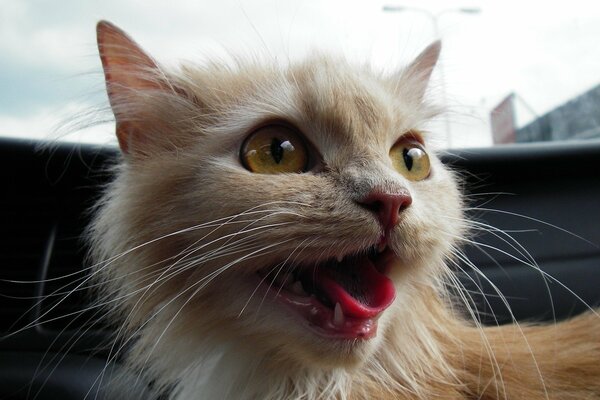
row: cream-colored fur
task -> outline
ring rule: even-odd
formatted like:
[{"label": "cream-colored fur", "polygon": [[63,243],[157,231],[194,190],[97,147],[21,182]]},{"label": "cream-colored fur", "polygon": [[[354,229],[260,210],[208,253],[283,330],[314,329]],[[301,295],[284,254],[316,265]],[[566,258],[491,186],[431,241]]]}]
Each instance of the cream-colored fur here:
[{"label": "cream-colored fur", "polygon": [[[453,312],[445,286],[452,277],[449,267],[466,230],[456,176],[441,164],[430,147],[430,134],[422,129],[437,112],[424,101],[427,82],[439,54],[439,42],[429,47],[412,64],[391,76],[383,76],[366,67],[354,68],[341,59],[318,56],[283,69],[254,63],[185,65],[176,71],[165,71],[112,24],[98,24],[99,45],[123,155],[115,180],[107,189],[90,230],[97,276],[103,281],[102,295],[122,343],[112,353],[125,353],[129,366],[154,380],[157,392],[170,387],[171,399],[545,399],[600,398],[600,322],[590,314],[560,325],[482,328]],[[375,217],[355,203],[375,186],[389,190],[408,189],[413,200],[388,242],[398,259],[391,273],[398,295],[379,320],[378,334],[373,339],[349,341],[325,339],[311,332],[272,298],[256,291],[256,270],[270,265],[317,262],[363,249],[377,242],[381,232]],[[254,128],[268,121],[286,121],[303,133],[315,153],[313,170],[302,174],[258,175],[245,170],[239,160],[240,145]],[[433,164],[430,178],[412,183],[393,169],[388,150],[408,131],[420,132]]]}]

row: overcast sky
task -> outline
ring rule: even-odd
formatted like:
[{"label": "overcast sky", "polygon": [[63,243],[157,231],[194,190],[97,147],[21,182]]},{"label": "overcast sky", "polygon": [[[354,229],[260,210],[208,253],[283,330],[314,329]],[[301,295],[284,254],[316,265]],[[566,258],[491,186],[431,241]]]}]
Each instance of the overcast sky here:
[{"label": "overcast sky", "polygon": [[[600,83],[600,1],[572,0],[568,2],[507,0],[499,1],[466,0],[462,1],[358,1],[340,0],[322,1],[232,0],[204,1],[106,0],[99,2],[72,0],[51,1],[33,0],[0,0],[0,135],[47,138],[65,134],[65,129],[56,130],[73,116],[92,108],[106,105],[100,64],[95,45],[95,23],[102,18],[116,23],[162,63],[173,64],[179,59],[200,60],[223,54],[223,49],[244,54],[258,54],[283,60],[299,58],[314,49],[340,53],[353,60],[370,62],[375,67],[391,71],[407,62],[436,37],[432,16],[445,10],[437,19],[440,35],[443,41],[442,68],[447,95],[444,101],[441,75],[438,69],[431,96],[448,107],[451,126],[451,144],[454,148],[490,145],[489,111],[511,92],[517,93],[517,123],[521,125],[595,86]],[[112,124],[103,124],[69,135],[68,139],[114,144]],[[408,7],[402,12],[386,13],[381,10],[385,3]],[[446,140],[444,124],[439,121],[430,128],[439,131],[440,144]],[[469,14],[457,12],[458,7],[478,8],[481,13]]]}]

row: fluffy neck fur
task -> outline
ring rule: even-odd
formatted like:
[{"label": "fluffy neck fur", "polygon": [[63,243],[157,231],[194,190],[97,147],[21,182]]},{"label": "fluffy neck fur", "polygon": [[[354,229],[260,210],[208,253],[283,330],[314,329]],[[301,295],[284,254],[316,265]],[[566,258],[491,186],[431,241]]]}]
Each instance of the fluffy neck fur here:
[{"label": "fluffy neck fur", "polygon": [[[260,345],[260,338],[241,337],[237,335],[225,335],[210,328],[204,330],[200,327],[191,332],[184,326],[175,326],[161,340],[157,347],[155,338],[163,332],[163,321],[157,322],[156,326],[150,324],[136,344],[132,360],[146,360],[138,366],[149,370],[151,376],[156,376],[165,387],[177,381],[177,390],[172,393],[172,398],[183,400],[197,398],[246,399],[410,399],[461,398],[467,389],[459,381],[460,370],[455,369],[452,363],[457,361],[448,356],[448,349],[462,346],[453,339],[448,340],[450,332],[447,328],[453,324],[448,314],[440,313],[445,308],[432,297],[425,304],[405,303],[412,307],[410,312],[400,313],[407,324],[395,323],[383,339],[383,344],[368,360],[351,365],[321,366],[308,365],[290,359],[286,352]],[[416,315],[415,310],[426,310],[427,315]],[[153,354],[161,355],[152,361]]]}]

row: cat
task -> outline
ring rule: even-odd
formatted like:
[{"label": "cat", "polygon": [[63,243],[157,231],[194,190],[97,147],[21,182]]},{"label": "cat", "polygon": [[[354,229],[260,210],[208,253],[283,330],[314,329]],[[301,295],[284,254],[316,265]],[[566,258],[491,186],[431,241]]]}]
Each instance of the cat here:
[{"label": "cat", "polygon": [[426,90],[441,49],[440,41],[431,44],[407,66],[387,76],[324,54],[284,67],[256,62],[186,64],[173,71],[163,68],[118,27],[102,20],[97,26],[98,45],[122,156],[113,182],[107,187],[88,232],[104,299],[119,339],[110,354],[125,352],[127,365],[152,380],[155,393],[179,399],[600,399],[600,319],[591,312],[562,323],[547,325],[512,325],[484,328],[455,310],[447,287],[456,250],[469,232],[457,176],[440,162],[430,145],[433,135],[422,128],[439,111],[427,102]]}]

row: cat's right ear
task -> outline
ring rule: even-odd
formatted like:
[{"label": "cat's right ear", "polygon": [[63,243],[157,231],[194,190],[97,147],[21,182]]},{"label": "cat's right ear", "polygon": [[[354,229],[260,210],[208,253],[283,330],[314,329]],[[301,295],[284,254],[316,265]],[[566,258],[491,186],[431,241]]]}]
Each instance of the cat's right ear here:
[{"label": "cat's right ear", "polygon": [[430,81],[432,73],[439,59],[441,48],[441,41],[437,40],[428,46],[400,73],[399,77],[393,77],[400,80],[400,84],[395,86],[403,91],[402,95],[412,97],[419,102],[423,100],[426,91]]},{"label": "cat's right ear", "polygon": [[123,31],[108,21],[100,21],[97,25],[97,43],[104,72],[106,85],[110,104],[116,119],[116,132],[120,148],[125,153],[129,153],[133,147],[139,147],[148,138],[144,138],[143,116],[135,116],[135,104],[149,91],[163,90],[167,84],[161,77],[160,69],[155,61],[146,53]]}]

